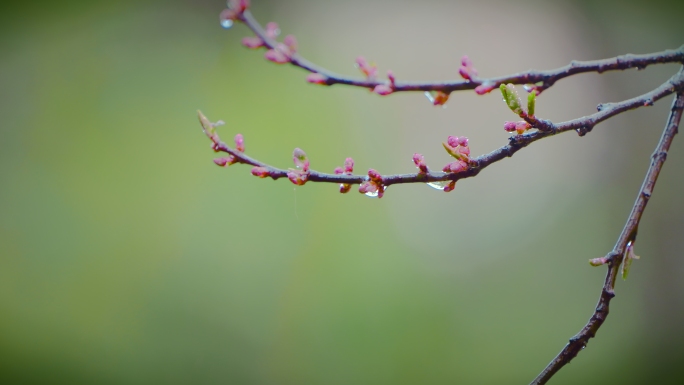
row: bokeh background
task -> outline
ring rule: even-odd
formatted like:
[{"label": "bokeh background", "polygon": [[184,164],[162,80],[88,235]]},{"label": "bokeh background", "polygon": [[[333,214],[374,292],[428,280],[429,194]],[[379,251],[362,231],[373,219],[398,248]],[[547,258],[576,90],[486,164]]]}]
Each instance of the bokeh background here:
[{"label": "bokeh background", "polygon": [[[461,183],[448,195],[421,185],[392,186],[383,199],[370,199],[353,191],[342,196],[333,185],[312,184],[296,188],[287,181],[258,180],[243,166],[218,168],[194,111],[228,123],[218,131],[227,140],[240,131],[246,137],[247,153],[277,166],[289,167],[293,147],[304,148],[316,169],[331,171],[351,155],[362,173],[371,166],[383,173],[411,172],[411,154],[421,152],[434,169],[449,161],[440,144],[449,135],[468,135],[475,156],[507,143],[502,123],[513,118],[496,93],[480,97],[471,92],[453,94],[446,109],[433,107],[418,93],[379,97],[359,89],[307,85],[304,71],[265,62],[262,55],[239,46],[247,28],[221,29],[217,20],[224,2],[186,1],[116,1],[4,2],[0,7],[0,383],[9,384],[525,384],[533,378],[590,317],[597,299],[606,269],[589,267],[587,260],[610,251],[626,219],[667,116],[671,98],[609,120],[584,138],[570,133],[547,139]],[[676,48],[684,44],[683,3],[660,1],[253,1],[253,12],[263,23],[274,20],[299,39],[301,54],[333,70],[354,75],[353,59],[361,54],[402,79],[456,79],[459,57],[468,53],[483,76],[495,76],[533,68],[548,69],[583,60]],[[636,251],[640,255],[627,282],[619,281],[608,320],[586,350],[552,380],[552,384],[683,384],[684,348],[684,198],[684,138],[677,137],[641,226]],[[591,113],[599,102],[619,101],[651,90],[677,71],[677,65],[661,65],[642,71],[585,75],[561,81],[538,100],[538,115],[558,122]]]}]

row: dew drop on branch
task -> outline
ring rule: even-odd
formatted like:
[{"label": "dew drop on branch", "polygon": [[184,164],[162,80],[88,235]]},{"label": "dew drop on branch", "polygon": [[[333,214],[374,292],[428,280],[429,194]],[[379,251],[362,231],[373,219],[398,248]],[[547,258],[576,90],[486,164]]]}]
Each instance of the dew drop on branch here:
[{"label": "dew drop on branch", "polygon": [[377,198],[378,196],[378,191],[373,191],[375,192],[367,192],[364,194],[368,197],[373,198]]},{"label": "dew drop on branch", "polygon": [[438,190],[443,191],[445,187],[449,184],[450,181],[437,181],[433,182],[430,182],[426,185],[436,190]]},{"label": "dew drop on branch", "polygon": [[525,84],[523,87],[525,91],[530,92],[534,90],[535,88],[535,86],[531,84]]},{"label": "dew drop on branch", "polygon": [[229,29],[234,25],[234,21],[230,19],[224,19],[220,21],[220,25],[225,29]]},{"label": "dew drop on branch", "polygon": [[430,103],[434,104],[435,99],[431,92],[427,91],[426,90],[424,94],[427,99],[428,99]]}]

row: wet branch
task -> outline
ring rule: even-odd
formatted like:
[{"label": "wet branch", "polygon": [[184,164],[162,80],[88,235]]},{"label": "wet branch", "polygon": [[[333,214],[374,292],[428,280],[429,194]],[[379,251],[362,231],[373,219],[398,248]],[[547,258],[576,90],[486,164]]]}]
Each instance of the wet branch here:
[{"label": "wet branch", "polygon": [[[595,125],[621,113],[630,110],[652,105],[658,100],[675,92],[684,92],[684,72],[680,71],[654,90],[637,97],[616,103],[610,103],[599,105],[599,111],[591,115],[559,123],[542,120],[543,126],[540,130],[520,135],[510,136],[508,144],[498,149],[470,160],[470,166],[466,171],[455,173],[448,173],[437,171],[420,172],[405,174],[383,175],[382,182],[384,186],[396,184],[437,182],[442,181],[454,181],[475,176],[488,166],[514,154],[521,149],[543,138],[574,130],[583,135],[592,130]],[[217,140],[214,146],[215,150],[226,153],[234,158],[233,163],[240,163],[268,169],[268,176],[275,180],[286,177],[289,169],[283,169],[272,166],[249,156],[242,152],[228,146],[225,142]],[[308,181],[313,182],[344,184],[360,184],[369,179],[367,175],[333,174],[310,170]]]},{"label": "wet branch", "polygon": [[[464,80],[425,82],[408,82],[396,81],[393,92],[404,91],[440,91],[448,93],[453,91],[472,90],[481,85],[491,86],[494,90],[501,84],[529,84],[542,83],[535,88],[540,92],[554,85],[556,81],[576,74],[592,72],[601,73],[607,71],[635,68],[642,69],[652,64],[673,63],[684,63],[684,44],[677,49],[648,54],[627,54],[608,59],[589,61],[573,61],[566,66],[551,70],[540,71],[534,70],[493,78],[481,78],[474,76],[470,81]],[[357,78],[350,77],[333,72],[318,65],[304,58],[299,53],[295,53],[290,56],[290,63],[307,71],[325,76],[327,85],[341,84],[372,89],[379,85],[386,84],[385,80]],[[262,26],[254,17],[249,10],[245,10],[238,19],[250,28],[263,42],[268,49],[275,49],[278,43],[268,35]]]},{"label": "wet branch", "polygon": [[636,239],[638,227],[644,210],[651,196],[656,182],[665,160],[672,141],[677,132],[684,108],[684,94],[680,89],[673,102],[667,123],[657,146],[651,158],[651,163],[626,223],[614,247],[601,261],[609,266],[598,304],[591,318],[578,334],[571,338],[565,347],[531,383],[531,385],[543,385],[559,370],[573,359],[588,343],[590,338],[593,338],[605,320],[609,312],[609,303],[615,295],[614,288],[620,265],[627,250]]}]

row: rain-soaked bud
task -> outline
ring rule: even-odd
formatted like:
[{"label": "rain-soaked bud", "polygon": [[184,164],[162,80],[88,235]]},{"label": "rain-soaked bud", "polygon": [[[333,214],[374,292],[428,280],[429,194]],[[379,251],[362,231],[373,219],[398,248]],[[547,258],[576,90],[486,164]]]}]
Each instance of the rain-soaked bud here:
[{"label": "rain-soaked bud", "polygon": [[514,85],[512,84],[506,84],[508,85],[501,84],[500,89],[502,93],[503,98],[505,102],[511,111],[522,117],[526,115],[525,114],[521,107],[521,103]]},{"label": "rain-soaked bud", "polygon": [[378,183],[382,183],[382,177],[380,173],[373,169],[369,169],[368,174],[369,177],[371,181]]},{"label": "rain-soaked bud", "polygon": [[443,191],[446,192],[450,192],[454,190],[455,189],[456,181],[450,181],[450,183],[443,188]]},{"label": "rain-soaked bud", "polygon": [[306,79],[308,83],[323,85],[327,85],[328,78],[325,76],[319,73],[312,73],[308,75]]},{"label": "rain-soaked bud", "polygon": [[354,165],[354,161],[353,159],[349,157],[350,158],[346,158],[344,164],[344,168],[345,172],[350,173],[354,172],[353,171]]},{"label": "rain-soaked bud", "polygon": [[228,155],[227,157],[223,157],[214,159],[214,163],[222,167],[229,166],[238,162],[237,158],[232,155]]},{"label": "rain-soaked bud", "polygon": [[418,153],[414,153],[412,159],[417,168],[419,169],[421,173],[426,173],[428,172],[428,168],[425,162],[424,157],[423,155]]},{"label": "rain-soaked bud", "polygon": [[305,152],[299,148],[295,148],[293,152],[293,161],[294,163],[296,168],[301,170],[306,173],[309,169],[310,163],[307,156]]},{"label": "rain-soaked bud", "polygon": [[467,162],[460,160],[456,160],[458,161],[452,162],[444,166],[443,171],[449,173],[458,173],[464,171],[468,169],[468,163],[465,163]]},{"label": "rain-soaked bud", "polygon": [[307,172],[303,172],[299,170],[290,170],[287,174],[288,179],[294,184],[297,185],[304,185],[308,179],[309,175],[309,173]]},{"label": "rain-soaked bud", "polygon": [[251,171],[252,175],[256,176],[260,178],[264,178],[270,176],[270,171],[265,167],[253,167]]}]

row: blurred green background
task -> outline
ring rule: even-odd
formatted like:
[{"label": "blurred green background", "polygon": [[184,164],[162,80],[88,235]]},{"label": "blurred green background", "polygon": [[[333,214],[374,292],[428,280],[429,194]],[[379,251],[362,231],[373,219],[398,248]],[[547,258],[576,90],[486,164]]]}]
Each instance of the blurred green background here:
[{"label": "blurred green background", "polygon": [[[340,195],[335,186],[315,184],[294,188],[289,182],[254,179],[246,166],[219,168],[196,119],[196,109],[227,124],[218,131],[227,142],[238,131],[245,136],[248,155],[288,168],[293,147],[306,149],[315,170],[331,171],[351,155],[360,173],[372,167],[383,173],[412,172],[411,154],[421,151],[434,169],[449,161],[440,144],[448,135],[467,135],[475,156],[507,143],[501,122],[514,118],[496,95],[453,94],[446,109],[432,107],[418,92],[381,98],[359,89],[307,85],[302,70],[277,66],[239,45],[248,30],[241,24],[226,32],[217,23],[222,1],[88,1],[4,3],[0,6],[0,382],[4,384],[526,384],[588,320],[597,300],[606,269],[589,267],[587,260],[609,252],[626,219],[667,116],[672,97],[602,124],[584,138],[569,133],[535,144],[445,194],[420,185],[392,186],[381,201],[355,193]],[[301,54],[335,71],[354,74],[353,59],[361,54],[404,79],[455,79],[460,56],[467,53],[483,76],[495,76],[533,68],[555,68],[569,62],[676,48],[684,43],[681,2],[604,1],[451,2],[441,1],[253,1],[253,12],[263,23],[274,20],[299,39]],[[554,378],[552,384],[683,384],[684,302],[684,199],[684,138],[677,137],[641,226],[635,252],[640,255],[627,282],[619,281],[609,318],[587,350]],[[538,115],[558,122],[592,113],[597,103],[623,100],[650,90],[676,72],[677,65],[661,65],[642,71],[583,76],[561,81],[538,99]]]}]

